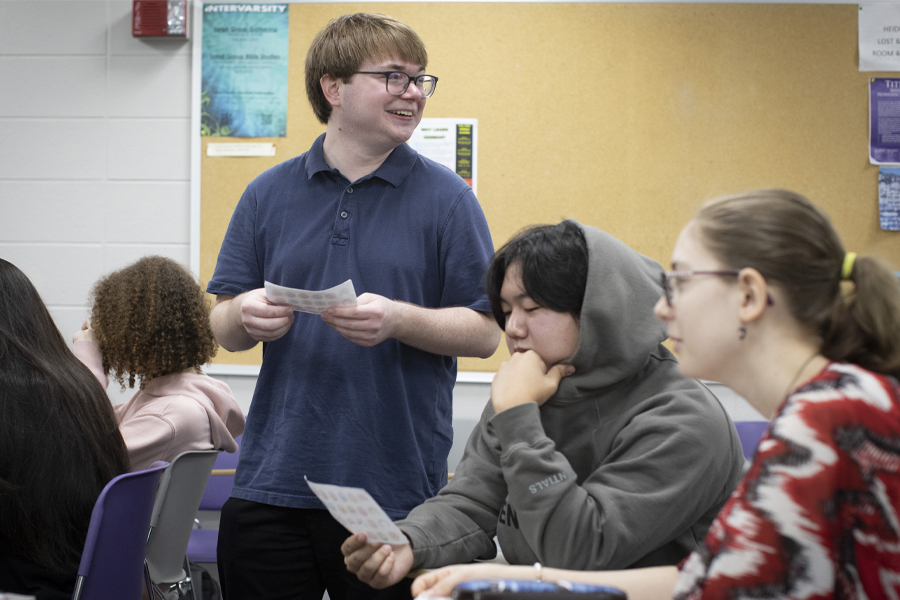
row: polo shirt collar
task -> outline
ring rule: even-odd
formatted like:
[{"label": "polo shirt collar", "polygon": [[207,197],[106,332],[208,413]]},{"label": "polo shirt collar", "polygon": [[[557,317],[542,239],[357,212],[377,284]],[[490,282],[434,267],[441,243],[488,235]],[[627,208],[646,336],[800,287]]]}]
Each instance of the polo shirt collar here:
[{"label": "polo shirt collar", "polygon": [[[378,169],[373,173],[363,178],[379,177],[395,187],[399,187],[411,171],[418,157],[418,153],[406,143],[402,143],[394,149]],[[309,151],[306,167],[307,177],[311,178],[318,172],[331,172],[332,170],[325,160],[324,155],[324,141],[326,134],[322,133],[315,141]]]}]

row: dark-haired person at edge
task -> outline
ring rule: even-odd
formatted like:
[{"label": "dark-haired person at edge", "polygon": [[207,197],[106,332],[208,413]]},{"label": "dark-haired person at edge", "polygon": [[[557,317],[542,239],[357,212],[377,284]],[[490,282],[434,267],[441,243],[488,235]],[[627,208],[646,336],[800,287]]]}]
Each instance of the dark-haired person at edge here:
[{"label": "dark-haired person at edge", "polygon": [[146,469],[157,460],[172,461],[178,454],[190,450],[222,449],[228,452],[238,451],[235,439],[244,429],[244,416],[228,385],[204,374],[199,367],[209,363],[218,349],[210,325],[207,297],[187,269],[169,258],[149,256],[102,278],[93,287],[91,317],[73,337],[74,352],[92,371],[105,388],[108,384],[108,376],[111,372],[124,390],[126,379],[131,389],[139,379],[139,390],[130,401],[114,406],[116,417],[128,451],[132,470]]},{"label": "dark-haired person at edge", "polygon": [[495,533],[505,560],[513,564],[540,564],[567,569],[605,569],[676,564],[693,551],[740,478],[744,461],[737,433],[720,402],[699,382],[679,374],[677,361],[663,345],[665,326],[653,317],[652,309],[661,292],[662,267],[599,229],[566,221],[554,226],[539,226],[522,231],[497,252],[487,274],[487,289],[496,321],[505,331],[511,359],[500,367],[491,387],[491,397],[449,485],[398,523],[411,544],[396,546],[366,543],[363,533],[348,537],[343,546],[349,569],[376,587],[392,584],[411,570],[495,557]]},{"label": "dark-haired person at edge", "polygon": [[412,589],[433,596],[448,595],[458,581],[498,577],[578,581],[619,587],[633,600],[667,599],[866,599],[895,598],[900,576],[900,387],[900,288],[895,274],[879,259],[847,252],[826,215],[803,196],[783,190],[763,190],[725,197],[706,203],[680,234],[672,255],[672,271],[665,273],[665,292],[654,308],[675,344],[683,374],[722,381],[745,397],[760,412],[771,417],[748,472],[714,522],[705,538],[680,569],[671,566],[627,571],[583,572],[527,567],[459,564],[418,577]]},{"label": "dark-haired person at edge", "polygon": [[93,507],[104,486],[114,477],[129,471],[128,457],[108,397],[90,371],[70,352],[36,289],[22,271],[0,258],[0,591],[31,596],[41,600],[68,600],[72,595]]},{"label": "dark-haired person at edge", "polygon": [[[427,54],[421,40],[409,26],[384,15],[360,13],[332,20],[313,40],[306,59],[306,90],[314,111],[327,130],[307,152],[270,169],[249,184],[231,219],[208,290],[217,296],[211,322],[218,341],[229,351],[246,350],[263,341],[263,359],[248,418],[234,490],[221,515],[218,563],[225,597],[231,600],[255,598],[320,600],[326,588],[332,600],[351,598],[409,598],[410,580],[378,593],[346,571],[340,547],[348,533],[324,508],[303,480],[365,488],[394,520],[437,493],[447,482],[447,459],[452,442],[452,392],[456,375],[456,356],[492,356],[500,339],[481,280],[494,249],[485,219],[471,188],[452,171],[419,155],[407,144],[438,81],[426,72]],[[358,306],[333,308],[320,315],[301,313],[268,302],[263,283],[321,291],[351,279],[358,296]]]}]

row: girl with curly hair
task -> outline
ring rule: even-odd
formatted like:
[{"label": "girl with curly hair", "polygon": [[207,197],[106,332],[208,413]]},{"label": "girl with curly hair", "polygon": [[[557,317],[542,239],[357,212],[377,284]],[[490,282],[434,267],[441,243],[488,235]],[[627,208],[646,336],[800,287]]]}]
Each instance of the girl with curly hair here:
[{"label": "girl with curly hair", "polygon": [[71,597],[94,503],[105,485],[116,476],[129,471],[128,458],[108,398],[88,369],[70,352],[36,289],[22,271],[0,258],[0,590],[33,596],[40,600],[65,600]]},{"label": "girl with curly hair", "polygon": [[210,361],[218,349],[209,322],[209,306],[198,284],[186,269],[171,259],[151,255],[103,278],[93,286],[91,317],[73,337],[75,355],[87,365],[105,388],[110,374],[125,388],[125,382],[132,388],[139,382],[139,390],[130,401],[113,407],[134,470],[144,469],[157,460],[169,461],[185,450],[222,449],[229,452],[237,451],[236,436],[243,432],[245,422],[240,408],[227,384],[203,374],[200,367]]}]

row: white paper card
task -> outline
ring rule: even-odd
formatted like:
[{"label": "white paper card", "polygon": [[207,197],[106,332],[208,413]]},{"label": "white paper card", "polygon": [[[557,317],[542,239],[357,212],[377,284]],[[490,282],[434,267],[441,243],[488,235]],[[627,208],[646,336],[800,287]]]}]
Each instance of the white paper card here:
[{"label": "white paper card", "polygon": [[238,157],[261,156],[276,156],[276,147],[274,143],[207,143],[207,157]]},{"label": "white paper card", "polygon": [[858,28],[859,58],[859,71],[900,71],[900,3],[884,2],[859,3]]},{"label": "white paper card", "polygon": [[352,533],[364,533],[369,542],[384,543],[397,545],[408,544],[408,540],[370,495],[367,491],[361,488],[346,487],[327,484],[317,484],[304,477],[310,488],[326,507],[334,518]]},{"label": "white paper card", "polygon": [[339,285],[323,291],[314,291],[280,286],[267,281],[265,283],[266,297],[275,304],[290,306],[296,311],[319,314],[331,307],[340,306],[354,306],[358,304],[356,293],[352,281],[348,279]]}]

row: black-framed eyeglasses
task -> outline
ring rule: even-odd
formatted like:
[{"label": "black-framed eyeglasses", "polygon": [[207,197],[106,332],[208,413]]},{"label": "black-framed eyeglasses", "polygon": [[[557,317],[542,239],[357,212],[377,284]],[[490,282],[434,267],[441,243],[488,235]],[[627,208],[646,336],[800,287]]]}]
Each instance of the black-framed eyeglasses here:
[{"label": "black-framed eyeglasses", "polygon": [[[707,275],[729,277],[736,277],[740,274],[740,270],[675,270],[671,271],[666,271],[661,274],[661,283],[666,301],[669,307],[673,307],[673,294],[677,289],[677,285],[681,279],[693,276],[702,275]],[[767,292],[767,305],[774,305],[772,297]]]},{"label": "black-framed eyeglasses", "polygon": [[425,74],[414,76],[410,76],[404,72],[392,71],[359,71],[360,74],[366,74],[379,75],[385,77],[387,92],[393,95],[400,96],[406,92],[411,82],[419,89],[425,99],[432,96],[436,88],[438,77]]}]

